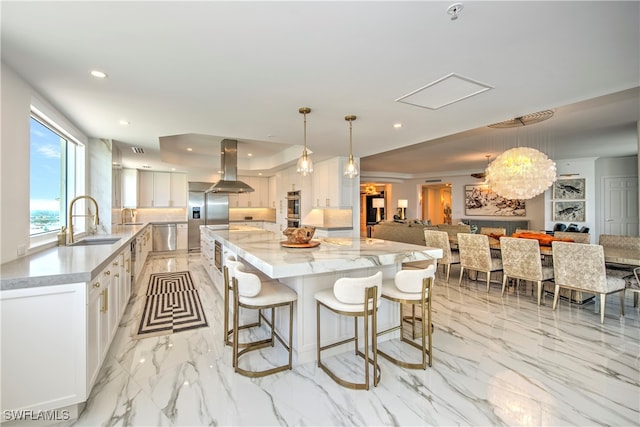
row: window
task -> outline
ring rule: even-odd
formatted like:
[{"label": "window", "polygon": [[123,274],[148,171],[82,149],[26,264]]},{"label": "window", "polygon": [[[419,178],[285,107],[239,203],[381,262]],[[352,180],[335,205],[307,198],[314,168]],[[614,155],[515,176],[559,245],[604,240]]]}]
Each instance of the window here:
[{"label": "window", "polygon": [[76,144],[63,134],[55,125],[33,113],[30,119],[30,234],[32,238],[60,231],[62,226],[66,226],[66,211],[67,201],[73,197],[75,184]]}]

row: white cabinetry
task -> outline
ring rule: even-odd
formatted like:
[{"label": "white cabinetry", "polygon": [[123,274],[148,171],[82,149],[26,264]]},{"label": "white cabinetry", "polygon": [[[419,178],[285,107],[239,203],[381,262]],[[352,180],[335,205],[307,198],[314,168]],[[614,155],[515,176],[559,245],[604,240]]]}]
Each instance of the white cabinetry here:
[{"label": "white cabinetry", "polygon": [[312,206],[321,208],[330,207],[338,208],[345,207],[351,207],[353,203],[354,188],[360,181],[344,177],[343,172],[344,166],[347,158],[337,157],[315,164],[314,167],[312,186],[313,191]]},{"label": "white cabinetry", "polygon": [[159,172],[139,171],[138,178],[138,207],[147,208],[153,207],[157,208],[176,207],[186,207],[187,190],[186,175],[182,174],[166,172]]},{"label": "white cabinetry", "polygon": [[138,171],[134,169],[121,169],[121,184],[122,190],[121,194],[122,206],[120,207],[127,208],[133,208],[137,207],[138,201]]},{"label": "white cabinetry", "polygon": [[105,268],[94,276],[91,281],[85,282],[2,291],[0,295],[1,336],[1,389],[3,410],[44,410],[66,407],[86,401],[115,334],[130,295],[129,269],[130,265],[130,249],[126,247],[113,257]]},{"label": "white cabinetry", "polygon": [[182,173],[170,173],[170,198],[169,203],[170,207],[187,207],[187,196],[188,192],[187,181],[187,175]]},{"label": "white cabinetry", "polygon": [[37,410],[64,407],[86,400],[88,393],[86,378],[87,356],[86,346],[88,334],[87,329],[86,293],[87,282],[3,291],[0,293],[1,339],[2,355],[0,369],[2,373],[1,382],[2,410],[30,409]]},{"label": "white cabinetry", "polygon": [[238,179],[244,182],[253,188],[253,192],[233,194],[229,194],[229,208],[252,208],[271,207],[270,202],[269,178],[258,177],[254,176],[239,176]]}]

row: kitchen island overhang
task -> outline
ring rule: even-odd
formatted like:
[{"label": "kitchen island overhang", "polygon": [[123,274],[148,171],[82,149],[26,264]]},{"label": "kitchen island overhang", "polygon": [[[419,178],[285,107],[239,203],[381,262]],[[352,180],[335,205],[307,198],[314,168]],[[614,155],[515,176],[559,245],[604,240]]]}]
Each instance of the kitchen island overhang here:
[{"label": "kitchen island overhang", "polygon": [[[442,257],[442,249],[369,238],[331,238],[317,239],[322,243],[314,248],[286,248],[279,245],[285,236],[266,231],[260,232],[245,232],[237,230],[215,230],[201,227],[201,232],[221,243],[226,254],[231,254],[270,277],[279,280],[298,293],[294,317],[294,363],[300,364],[316,360],[316,304],[314,296],[318,291],[330,288],[339,277],[365,277],[382,270],[384,279],[392,279],[404,262],[431,261],[435,263]],[[343,339],[353,333],[353,323],[347,319],[323,315],[323,341],[331,342]],[[378,311],[378,330],[383,330],[393,325],[399,317],[399,306],[383,300]],[[287,317],[278,315],[276,321],[276,328],[285,330],[289,326],[281,323]],[[223,289],[222,274],[211,277],[219,290]],[[335,354],[347,351],[347,347],[339,346],[333,349]],[[387,334],[383,339],[391,339],[399,335]],[[333,331],[334,335],[325,335],[325,331]]]}]

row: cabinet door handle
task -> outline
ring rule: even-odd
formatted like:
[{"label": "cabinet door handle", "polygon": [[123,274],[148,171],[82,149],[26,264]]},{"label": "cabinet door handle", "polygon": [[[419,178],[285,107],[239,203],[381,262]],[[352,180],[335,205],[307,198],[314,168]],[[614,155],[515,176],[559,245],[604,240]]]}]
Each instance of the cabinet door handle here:
[{"label": "cabinet door handle", "polygon": [[116,267],[120,264],[118,263],[120,262],[116,261],[111,264]]},{"label": "cabinet door handle", "polygon": [[129,273],[130,271],[130,259],[125,260],[127,261],[127,263],[126,272]]},{"label": "cabinet door handle", "polygon": [[110,270],[106,270],[108,271],[105,271],[105,275],[110,275],[111,274]]},{"label": "cabinet door handle", "polygon": [[101,312],[103,313],[107,312],[108,298],[108,294],[107,296],[108,289],[106,289],[101,293],[102,297],[102,303]]},{"label": "cabinet door handle", "polygon": [[99,288],[101,286],[100,282],[97,282],[93,284],[94,289],[95,288]]},{"label": "cabinet door handle", "polygon": [[113,275],[115,276],[113,277],[118,277],[119,279],[119,273],[117,273]]}]

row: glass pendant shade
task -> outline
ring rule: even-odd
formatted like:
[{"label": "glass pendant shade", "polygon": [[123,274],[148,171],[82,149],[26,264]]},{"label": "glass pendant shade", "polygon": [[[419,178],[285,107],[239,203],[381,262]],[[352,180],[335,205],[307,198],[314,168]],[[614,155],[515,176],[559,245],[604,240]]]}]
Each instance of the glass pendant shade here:
[{"label": "glass pendant shade", "polygon": [[530,199],[542,193],[551,186],[556,179],[556,164],[543,153],[535,149],[526,147],[517,147],[506,151],[499,155],[486,169],[486,182],[491,190],[501,196],[508,199]]},{"label": "glass pendant shade", "polygon": [[302,155],[297,162],[297,166],[296,171],[304,176],[313,172],[313,164],[311,160],[308,155],[307,149],[306,126],[306,115],[310,113],[311,109],[307,107],[302,107],[299,109],[299,113],[304,115],[304,147]]},{"label": "glass pendant shade", "polygon": [[306,148],[303,152],[302,156],[298,159],[297,166],[297,172],[302,174],[304,176],[313,172],[313,164],[310,158],[308,156]]},{"label": "glass pendant shade", "polygon": [[349,178],[353,178],[359,174],[358,166],[354,160],[352,152],[352,122],[357,119],[355,115],[345,115],[345,120],[349,122],[349,127],[350,133],[349,142],[350,146],[349,153],[349,159],[344,169],[344,175]]}]

